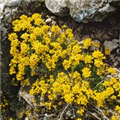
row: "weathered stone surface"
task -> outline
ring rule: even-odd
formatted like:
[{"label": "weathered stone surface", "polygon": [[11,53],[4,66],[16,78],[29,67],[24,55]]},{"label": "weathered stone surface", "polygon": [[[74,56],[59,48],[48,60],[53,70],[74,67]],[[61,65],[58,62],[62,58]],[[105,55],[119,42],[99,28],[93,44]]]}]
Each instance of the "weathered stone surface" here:
[{"label": "weathered stone surface", "polygon": [[65,0],[45,0],[45,4],[48,9],[53,13],[63,16],[64,15],[68,15],[66,14],[65,14],[68,9],[66,8],[67,4],[66,5],[67,1]]},{"label": "weathered stone surface", "polygon": [[55,14],[64,16],[67,10],[69,9],[69,13],[76,21],[81,22],[97,21],[101,21],[108,15],[116,10],[119,5],[120,7],[120,0],[45,0],[46,7],[53,13]]},{"label": "weathered stone surface", "polygon": [[23,98],[31,107],[36,106],[36,104],[33,105],[33,102],[35,99],[34,95],[30,95],[29,92],[29,87],[26,87],[22,86],[19,91],[19,96]]},{"label": "weathered stone surface", "polygon": [[118,44],[112,41],[105,41],[104,44],[105,48],[107,48],[111,51],[110,52],[117,48],[118,46]]}]

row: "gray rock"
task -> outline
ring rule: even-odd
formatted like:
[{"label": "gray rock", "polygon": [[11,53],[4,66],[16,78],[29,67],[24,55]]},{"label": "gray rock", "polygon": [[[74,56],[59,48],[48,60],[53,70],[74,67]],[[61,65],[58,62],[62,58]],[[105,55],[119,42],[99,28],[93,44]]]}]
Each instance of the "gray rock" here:
[{"label": "gray rock", "polygon": [[53,20],[51,18],[47,18],[45,21],[45,23],[49,23]]},{"label": "gray rock", "polygon": [[104,44],[105,48],[107,48],[111,51],[110,52],[117,48],[119,45],[114,42],[110,41],[105,41]]},{"label": "gray rock", "polygon": [[[118,53],[120,53],[120,48],[119,48],[115,51]],[[119,55],[119,57],[120,57],[120,56]],[[120,61],[120,60],[119,59],[119,61]]]},{"label": "gray rock", "polygon": [[91,21],[102,21],[105,17],[109,15],[109,13],[113,13],[120,5],[120,0],[45,0],[45,4],[48,9],[53,13],[58,15],[65,16],[66,14],[66,12],[69,8],[69,13],[76,21],[81,22],[86,22],[84,23]]},{"label": "gray rock", "polygon": [[113,62],[115,62],[115,58],[113,57],[116,57],[112,54],[111,53],[110,58]]},{"label": "gray rock", "polygon": [[112,42],[118,44],[119,42],[119,40],[117,39],[113,39]]},{"label": "gray rock", "polygon": [[29,92],[29,87],[26,87],[22,86],[19,91],[19,96],[22,97],[33,109],[33,106],[37,106],[36,105],[36,103],[33,105],[33,102],[35,99],[34,95],[30,95]]},{"label": "gray rock", "polygon": [[67,4],[65,3],[68,1],[64,0],[45,0],[45,4],[48,9],[53,13],[63,16],[64,15],[62,14],[67,15],[65,14],[67,10],[66,8]]},{"label": "gray rock", "polygon": [[25,117],[25,120],[29,120],[29,118],[27,117]]},{"label": "gray rock", "polygon": [[[21,99],[22,98],[27,102],[29,106],[33,108],[35,107],[46,106],[44,105],[45,104],[41,105],[38,103],[34,103],[32,102],[36,100],[34,95],[30,95],[29,92],[30,88],[26,86],[22,86],[19,91],[19,102]],[[37,97],[39,97],[41,102],[44,102],[44,98],[40,96]]]}]

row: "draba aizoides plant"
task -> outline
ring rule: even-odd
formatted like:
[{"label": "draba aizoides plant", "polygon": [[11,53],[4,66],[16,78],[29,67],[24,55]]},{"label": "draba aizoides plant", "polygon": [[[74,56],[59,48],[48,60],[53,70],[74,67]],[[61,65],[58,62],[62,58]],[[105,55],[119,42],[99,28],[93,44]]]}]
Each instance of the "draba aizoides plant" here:
[{"label": "draba aizoides plant", "polygon": [[[95,112],[95,110],[103,114],[93,116],[96,117],[105,117],[105,119],[109,118],[112,120],[116,120],[120,119],[120,104],[118,101],[120,98],[120,80],[113,77],[110,78],[110,80],[106,80],[106,76],[109,75],[115,74],[115,69],[108,66],[105,62],[106,58],[104,54],[100,50],[100,44],[96,44],[89,38],[85,39],[82,45],[78,44],[77,40],[74,39],[73,34],[71,29],[68,29],[65,24],[60,28],[59,26],[55,25],[50,26],[45,23],[40,14],[34,13],[30,18],[25,15],[20,16],[20,19],[17,19],[12,22],[13,28],[13,33],[9,34],[8,38],[11,43],[10,54],[13,56],[9,65],[10,67],[10,73],[13,77],[12,83],[15,85],[19,84],[26,86],[30,86],[30,94],[35,96],[39,96],[43,98],[43,100],[40,100],[40,105],[45,105],[47,109],[51,110],[52,109],[56,109],[63,106],[67,104],[75,106],[76,114],[76,119],[81,120],[86,112],[91,113],[90,110]],[[92,51],[89,49],[91,45],[95,46],[96,50]]]}]

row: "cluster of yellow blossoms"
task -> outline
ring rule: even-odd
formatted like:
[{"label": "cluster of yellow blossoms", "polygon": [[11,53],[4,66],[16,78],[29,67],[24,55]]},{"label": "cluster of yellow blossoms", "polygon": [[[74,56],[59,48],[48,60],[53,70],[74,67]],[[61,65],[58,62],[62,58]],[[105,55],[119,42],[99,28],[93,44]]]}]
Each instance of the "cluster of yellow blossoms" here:
[{"label": "cluster of yellow blossoms", "polygon": [[0,96],[1,98],[0,109],[2,113],[4,113],[6,109],[7,106],[8,108],[8,102],[5,96],[1,95],[3,96]]},{"label": "cluster of yellow blossoms", "polygon": [[[106,76],[111,74],[115,74],[115,69],[109,68],[104,62],[106,58],[103,53],[99,49],[100,45],[96,44],[89,38],[85,39],[82,47],[78,44],[77,40],[74,40],[72,31],[71,29],[67,29],[65,25],[61,28],[56,25],[50,26],[45,23],[42,18],[40,14],[35,13],[30,17],[23,15],[18,19],[13,22],[13,27],[14,33],[9,34],[8,38],[11,42],[11,46],[10,53],[12,57],[10,64],[10,75],[14,75],[13,83],[19,82],[23,85],[31,85],[30,95],[31,94],[36,96],[39,95],[44,99],[40,101],[40,105],[45,104],[49,110],[53,108],[55,109],[60,106],[64,105],[64,103],[75,105],[77,108],[78,119],[81,119],[85,112],[91,104],[93,104],[101,108],[107,107],[110,108],[111,103],[116,103],[111,107],[115,109],[117,116],[120,112],[120,108],[117,101],[120,97],[120,80],[116,79],[112,77],[108,82],[108,80],[104,80]],[[93,44],[97,49],[94,51],[90,51],[89,49]],[[112,114],[109,114],[109,117],[113,117]]]}]

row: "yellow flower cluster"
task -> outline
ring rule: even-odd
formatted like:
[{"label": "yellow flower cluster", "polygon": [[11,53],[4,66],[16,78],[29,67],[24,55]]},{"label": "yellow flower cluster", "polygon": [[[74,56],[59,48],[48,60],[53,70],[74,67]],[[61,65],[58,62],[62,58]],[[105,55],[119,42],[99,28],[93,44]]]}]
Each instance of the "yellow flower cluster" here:
[{"label": "yellow flower cluster", "polygon": [[91,76],[91,73],[90,68],[85,67],[85,68],[82,69],[83,75],[86,79],[87,78]]},{"label": "yellow flower cluster", "polygon": [[115,108],[115,109],[120,115],[120,106],[117,105]]},{"label": "yellow flower cluster", "polygon": [[13,120],[13,118],[9,118],[9,120]]},{"label": "yellow flower cluster", "polygon": [[[50,26],[45,23],[40,14],[35,13],[30,17],[23,15],[18,19],[13,22],[13,27],[14,33],[9,34],[8,38],[11,42],[11,46],[10,53],[12,57],[10,64],[10,74],[15,76],[15,80],[20,82],[22,86],[23,85],[31,85],[30,94],[35,95],[39,95],[45,99],[40,101],[40,105],[45,104],[49,109],[56,108],[63,105],[64,103],[71,104],[75,105],[77,108],[77,112],[78,116],[84,115],[84,112],[91,103],[92,102],[98,106],[101,107],[107,106],[108,108],[110,103],[120,98],[120,85],[119,80],[113,78],[109,81],[103,79],[109,74],[114,74],[115,72],[113,68],[108,68],[104,62],[105,58],[104,54],[99,50],[100,45],[96,45],[97,49],[91,52],[87,49],[92,45],[96,44],[89,38],[85,39],[82,46],[78,45],[77,40],[74,40],[73,34],[71,29],[67,29],[65,25],[61,28],[56,25]],[[119,108],[116,103],[116,111],[119,112]]]},{"label": "yellow flower cluster", "polygon": [[2,95],[1,98],[0,108],[2,112],[5,112],[5,108],[8,106],[8,102],[5,96]]},{"label": "yellow flower cluster", "polygon": [[116,72],[116,70],[115,69],[110,67],[110,68],[107,69],[108,73],[113,74],[117,73]]},{"label": "yellow flower cluster", "polygon": [[87,49],[91,46],[92,42],[93,41],[89,38],[88,38],[84,40],[83,44],[85,49]]}]

